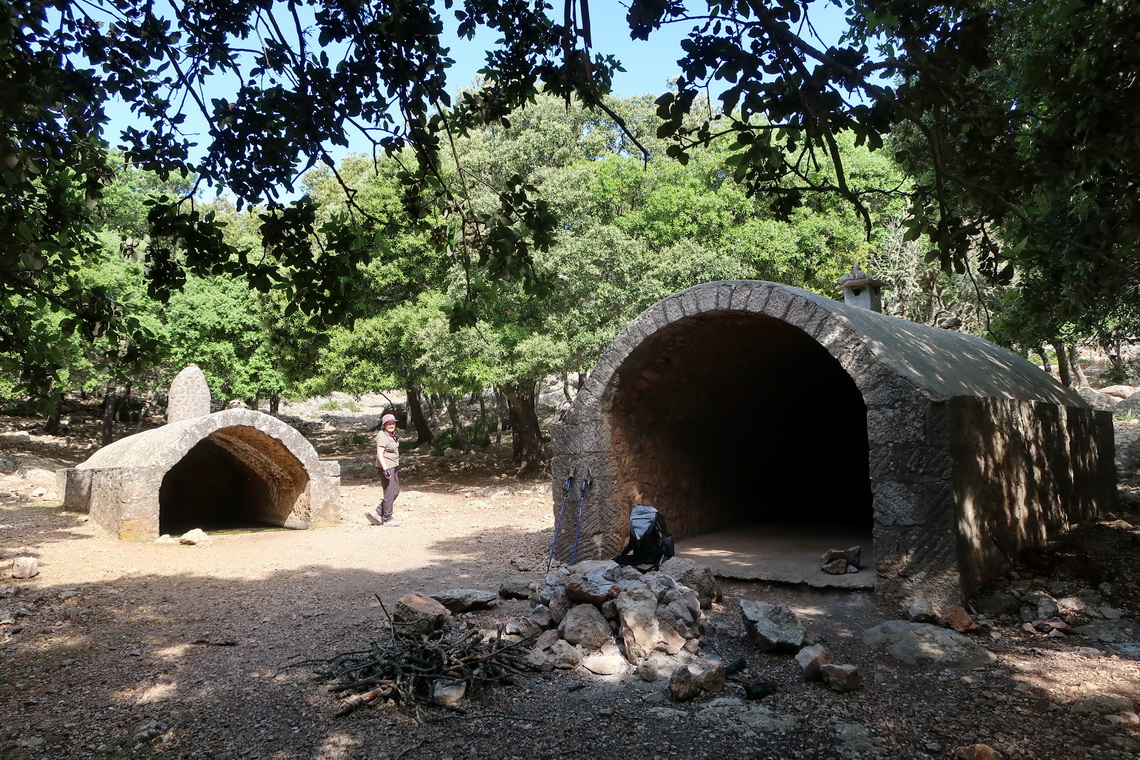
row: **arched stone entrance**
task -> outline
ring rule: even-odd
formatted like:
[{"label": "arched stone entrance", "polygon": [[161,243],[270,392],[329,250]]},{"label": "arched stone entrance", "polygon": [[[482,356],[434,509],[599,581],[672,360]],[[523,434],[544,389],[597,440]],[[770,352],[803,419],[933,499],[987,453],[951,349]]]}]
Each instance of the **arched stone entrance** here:
[{"label": "arched stone entrance", "polygon": [[720,311],[679,319],[647,339],[628,357],[616,382],[611,412],[612,444],[620,501],[652,504],[667,514],[675,538],[757,523],[819,522],[872,529],[872,497],[869,478],[865,404],[854,382],[831,355],[801,329],[767,316],[748,312]]},{"label": "arched stone entrance", "polygon": [[[638,501],[660,508],[679,537],[762,520],[871,525],[873,564],[883,591],[955,602],[1007,563],[1018,549],[1041,540],[1047,532],[1087,518],[1115,494],[1110,416],[1090,410],[1081,398],[1026,361],[983,340],[849,306],[803,290],[757,280],[708,283],[668,297],[645,311],[612,342],[579,394],[552,427],[554,507],[558,511],[567,474],[592,472],[595,483],[583,515],[577,557],[613,557],[626,542],[628,510]],[[565,562],[574,552],[574,531],[562,530],[555,552]],[[1041,478],[1041,467],[1010,466],[1015,461],[1049,462],[1050,478]],[[1017,440],[1016,450],[991,442]]]},{"label": "arched stone entrance", "polygon": [[164,476],[159,490],[160,534],[179,534],[196,527],[204,529],[241,528],[269,525],[303,527],[293,515],[309,484],[310,478],[303,465],[282,442],[248,426],[232,426],[217,430],[191,448]]}]

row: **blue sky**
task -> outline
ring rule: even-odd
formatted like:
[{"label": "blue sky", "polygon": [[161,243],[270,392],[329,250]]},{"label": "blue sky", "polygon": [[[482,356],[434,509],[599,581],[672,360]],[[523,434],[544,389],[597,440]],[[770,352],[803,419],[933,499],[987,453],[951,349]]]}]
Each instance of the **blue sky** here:
[{"label": "blue sky", "polygon": [[[631,40],[626,17],[628,2],[624,0],[594,0],[590,7],[593,48],[595,53],[612,54],[620,60],[626,70],[615,77],[614,94],[619,97],[661,93],[666,90],[669,78],[680,73],[675,61],[682,55],[680,44],[691,27],[681,23],[667,25],[651,34],[649,41]],[[451,51],[456,64],[449,79],[454,89],[470,84],[483,62],[483,50],[495,40],[493,35],[486,34],[472,41],[454,39]],[[829,43],[835,43],[845,26],[842,10],[824,0],[819,0],[813,11],[813,22],[821,36]],[[558,0],[547,0],[556,8],[560,7]],[[693,7],[704,7],[705,3],[692,3]],[[445,22],[453,17],[445,11]]]},{"label": "blue sky", "polygon": [[[619,97],[661,93],[666,90],[669,79],[680,72],[676,62],[682,54],[681,43],[691,27],[689,23],[670,24],[651,34],[649,41],[631,40],[626,20],[627,4],[621,0],[595,0],[590,9],[594,53],[612,54],[620,60],[627,71],[616,74],[613,93]],[[471,84],[484,62],[485,51],[494,44],[497,35],[484,31],[473,40],[462,40],[455,36],[454,10],[440,10],[447,30],[444,36],[455,63],[449,75],[449,87],[454,92]],[[819,33],[831,44],[837,39],[844,26],[842,11],[824,0],[818,0],[813,11],[813,20]],[[119,130],[135,121],[124,104],[110,106],[111,125],[106,135],[112,145],[117,145]],[[183,128],[188,132],[197,133],[195,138],[200,146],[208,142],[205,121],[191,106],[186,111],[187,121]],[[217,91],[204,91],[207,104],[211,98],[231,97],[235,82],[231,77],[219,79]],[[360,145],[352,144],[347,151],[334,150],[334,157],[369,151],[363,140]],[[562,5],[556,0],[548,0],[557,9]],[[693,7],[705,7],[704,3],[696,0]]]}]

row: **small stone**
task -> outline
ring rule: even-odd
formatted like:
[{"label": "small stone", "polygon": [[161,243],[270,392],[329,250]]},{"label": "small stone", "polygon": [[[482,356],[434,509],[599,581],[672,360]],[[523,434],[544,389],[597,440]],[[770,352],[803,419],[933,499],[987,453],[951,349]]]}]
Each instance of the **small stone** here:
[{"label": "small stone", "polygon": [[553,626],[553,616],[549,608],[541,604],[535,606],[528,618],[532,622],[540,628],[545,629]]},{"label": "small stone", "polygon": [[437,601],[423,594],[413,593],[404,596],[397,600],[393,614],[393,619],[400,632],[412,635],[422,635],[440,629],[450,615],[449,611]]},{"label": "small stone", "polygon": [[580,661],[580,665],[596,675],[615,675],[625,672],[628,665],[624,658],[620,656],[593,654],[585,657]]},{"label": "small stone", "polygon": [[659,671],[656,663],[651,660],[646,660],[638,665],[637,670],[639,677],[646,682],[655,682],[659,677]]},{"label": "small stone", "polygon": [[561,669],[570,669],[576,666],[582,658],[581,653],[571,644],[563,640],[559,640],[552,645],[549,650],[549,655],[552,659],[554,667]]},{"label": "small stone", "polygon": [[557,641],[561,638],[560,632],[556,629],[549,629],[540,634],[536,640],[533,648],[540,651],[548,649]]},{"label": "small stone", "polygon": [[827,565],[841,559],[847,564],[854,566],[857,568],[861,565],[861,546],[856,546],[843,550],[830,550],[824,553],[821,559],[821,565]]},{"label": "small stone", "polygon": [[976,629],[977,625],[966,610],[960,605],[954,605],[945,610],[943,622],[946,626],[960,633],[964,633],[968,631]]},{"label": "small stone", "polygon": [[904,605],[908,620],[919,623],[934,624],[938,623],[938,616],[932,604],[928,599],[922,598],[915,598],[907,601]]},{"label": "small stone", "polygon": [[821,570],[827,574],[836,575],[841,575],[846,574],[847,564],[846,560],[840,558],[821,566]]},{"label": "small stone", "polygon": [[510,599],[526,599],[530,596],[532,580],[527,576],[520,573],[508,573],[501,578],[498,592],[500,597]]},{"label": "small stone", "polygon": [[597,649],[607,642],[612,634],[609,623],[595,606],[588,604],[579,604],[571,608],[564,617],[559,627],[563,638],[572,644],[580,645],[587,649]]},{"label": "small stone", "polygon": [[701,690],[699,679],[701,674],[698,668],[692,665],[687,665],[675,671],[669,682],[670,695],[674,701],[688,701],[697,696]]},{"label": "small stone", "polygon": [[11,568],[11,577],[19,579],[29,579],[39,575],[38,562],[38,558],[27,556],[13,558]]},{"label": "small stone", "polygon": [[822,665],[831,663],[830,653],[823,645],[814,645],[800,650],[795,656],[796,661],[801,666],[806,681],[818,681],[823,679],[820,669]]},{"label": "small stone", "polygon": [[450,589],[434,593],[429,596],[439,602],[451,612],[456,613],[474,609],[487,609],[497,605],[499,598],[499,593],[475,589]]},{"label": "small stone", "polygon": [[984,744],[976,744],[954,748],[952,753],[954,757],[963,760],[1002,760],[1002,755],[992,748]]},{"label": "small stone", "polygon": [[201,528],[195,528],[185,533],[179,538],[179,542],[184,545],[202,545],[210,543],[212,540]]},{"label": "small stone", "polygon": [[848,692],[858,690],[862,684],[862,676],[857,667],[853,665],[839,665],[827,663],[820,666],[821,679],[833,690],[839,692]]},{"label": "small stone", "polygon": [[433,704],[445,706],[454,706],[464,698],[466,689],[466,683],[462,681],[454,682],[441,679],[432,682],[431,700]]}]

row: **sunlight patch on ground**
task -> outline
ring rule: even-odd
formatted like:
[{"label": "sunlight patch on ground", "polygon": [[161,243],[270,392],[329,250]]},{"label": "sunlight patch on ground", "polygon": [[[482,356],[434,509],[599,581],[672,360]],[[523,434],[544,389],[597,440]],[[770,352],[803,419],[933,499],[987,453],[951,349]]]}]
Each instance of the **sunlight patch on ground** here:
[{"label": "sunlight patch on ground", "polygon": [[171,698],[175,695],[177,688],[176,684],[167,682],[155,684],[148,687],[135,695],[134,700],[135,704],[151,704],[161,702]]},{"label": "sunlight patch on ground", "polygon": [[1097,676],[1094,680],[1089,677],[1088,662],[1082,662],[1083,657],[1051,657],[1044,661],[1039,658],[1005,654],[1002,661],[1011,669],[1015,680],[1056,697],[1073,699],[1094,694],[1123,696],[1135,700],[1140,696],[1140,665],[1113,659],[1106,659],[1103,667],[1096,670]]},{"label": "sunlight patch on ground", "polygon": [[154,650],[153,655],[158,658],[171,662],[175,662],[180,660],[186,656],[190,651],[192,645],[184,643],[161,648]]}]

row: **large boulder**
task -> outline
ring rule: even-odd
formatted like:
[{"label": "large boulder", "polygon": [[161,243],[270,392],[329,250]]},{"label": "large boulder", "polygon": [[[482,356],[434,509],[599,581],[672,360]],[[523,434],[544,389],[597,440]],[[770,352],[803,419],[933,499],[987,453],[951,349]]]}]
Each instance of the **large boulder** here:
[{"label": "large boulder", "polygon": [[806,631],[793,611],[784,605],[763,603],[742,599],[739,603],[746,628],[755,645],[764,651],[797,650],[805,643]]},{"label": "large boulder", "polygon": [[993,654],[962,634],[935,625],[902,621],[888,621],[865,631],[863,639],[868,646],[883,650],[905,664],[955,670],[968,670],[993,663],[997,659]]},{"label": "large boulder", "polygon": [[670,576],[680,583],[696,591],[700,600],[701,608],[708,609],[714,603],[720,601],[722,597],[722,592],[718,582],[712,570],[706,566],[700,565],[686,558],[674,557],[662,564],[661,572]]},{"label": "large boulder", "polygon": [[657,615],[657,598],[647,587],[631,589],[620,594],[614,602],[618,613],[619,633],[628,660],[635,664],[646,658],[654,649],[660,637],[660,633]]}]

